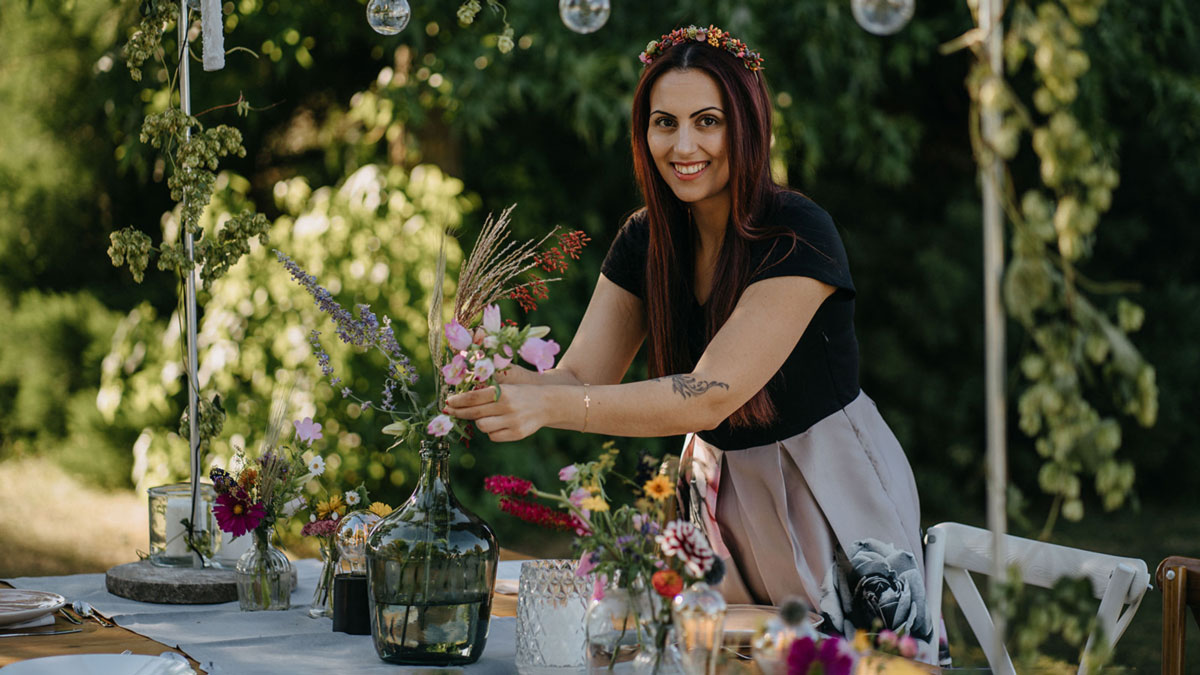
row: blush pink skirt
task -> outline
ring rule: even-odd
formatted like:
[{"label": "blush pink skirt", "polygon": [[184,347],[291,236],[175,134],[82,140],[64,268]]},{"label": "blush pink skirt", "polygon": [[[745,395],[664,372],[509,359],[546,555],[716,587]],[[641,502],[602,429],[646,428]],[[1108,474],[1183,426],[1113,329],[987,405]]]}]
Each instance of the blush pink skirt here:
[{"label": "blush pink skirt", "polygon": [[877,630],[888,628],[927,642],[931,633],[925,600],[919,501],[911,468],[899,443],[868,396],[862,393],[850,404],[800,434],[773,444],[725,452],[690,434],[686,441],[681,466],[689,488],[691,519],[704,529],[717,555],[726,563],[726,574],[719,587],[728,603],[776,604],[797,595],[826,618],[822,630],[851,636],[856,629]]}]

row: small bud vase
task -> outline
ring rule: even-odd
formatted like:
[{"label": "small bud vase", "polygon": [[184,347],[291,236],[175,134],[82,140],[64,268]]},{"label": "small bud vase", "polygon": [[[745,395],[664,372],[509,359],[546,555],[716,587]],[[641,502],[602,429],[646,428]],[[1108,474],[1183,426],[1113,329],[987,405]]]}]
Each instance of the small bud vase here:
[{"label": "small bud vase", "polygon": [[318,579],[312,602],[307,614],[312,618],[332,617],[332,592],[334,575],[336,571],[338,560],[337,550],[334,546],[323,542],[320,547],[322,559],[322,567]]},{"label": "small bud vase", "polygon": [[242,611],[285,610],[290,609],[291,581],[291,564],[283,552],[272,545],[273,528],[263,527],[253,530],[254,545],[239,558],[236,567],[236,577],[239,606]]}]

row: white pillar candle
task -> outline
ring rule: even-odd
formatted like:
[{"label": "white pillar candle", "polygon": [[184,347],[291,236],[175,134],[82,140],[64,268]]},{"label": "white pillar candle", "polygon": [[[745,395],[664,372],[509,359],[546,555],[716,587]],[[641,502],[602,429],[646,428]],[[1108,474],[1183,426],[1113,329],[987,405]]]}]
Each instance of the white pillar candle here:
[{"label": "white pillar candle", "polygon": [[170,557],[181,557],[189,555],[189,551],[185,537],[186,530],[181,521],[185,519],[190,519],[191,505],[191,497],[168,497],[165,514],[166,536],[166,545],[164,555]]},{"label": "white pillar candle", "polygon": [[222,531],[221,547],[216,557],[222,561],[236,562],[243,554],[253,546],[253,537],[252,533],[248,532],[234,539],[231,533],[226,531]]}]

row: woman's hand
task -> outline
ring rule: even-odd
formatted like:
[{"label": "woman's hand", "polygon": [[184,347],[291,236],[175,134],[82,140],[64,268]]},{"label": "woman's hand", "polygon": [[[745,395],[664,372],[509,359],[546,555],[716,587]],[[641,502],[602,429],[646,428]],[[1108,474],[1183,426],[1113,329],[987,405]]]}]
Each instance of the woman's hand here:
[{"label": "woman's hand", "polygon": [[447,399],[445,412],[458,419],[473,420],[480,432],[486,433],[491,441],[503,442],[523,439],[546,425],[545,409],[548,403],[546,394],[548,387],[507,383],[502,385],[485,388],[454,395]]}]

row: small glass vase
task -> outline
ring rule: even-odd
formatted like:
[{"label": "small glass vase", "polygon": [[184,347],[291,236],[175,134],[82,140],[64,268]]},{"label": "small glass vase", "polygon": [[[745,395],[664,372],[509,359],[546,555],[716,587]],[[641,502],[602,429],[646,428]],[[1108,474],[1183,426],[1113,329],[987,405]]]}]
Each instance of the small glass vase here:
[{"label": "small glass vase", "polygon": [[492,528],[461,505],[450,488],[449,446],[442,442],[423,442],[420,453],[421,469],[416,489],[405,504],[375,524],[367,541],[366,554],[372,634],[378,657],[391,663],[439,666],[473,664],[482,654],[486,642],[499,549]]},{"label": "small glass vase", "polygon": [[597,675],[613,672],[643,675],[680,675],[684,672],[678,650],[673,640],[669,614],[665,612],[665,603],[648,584],[636,579],[631,588],[611,587],[605,590],[603,597],[592,602],[585,617],[587,652],[587,673]]},{"label": "small glass vase", "polygon": [[322,568],[318,577],[313,599],[308,610],[308,615],[312,618],[332,617],[333,611],[332,597],[333,581],[338,563],[338,555],[336,547],[327,542],[322,542],[320,546],[322,561]]},{"label": "small glass vase", "polygon": [[236,568],[236,575],[239,606],[242,611],[285,610],[290,609],[290,597],[292,588],[291,565],[285,554],[271,544],[273,528],[260,528],[253,531],[254,545],[239,558]]}]

